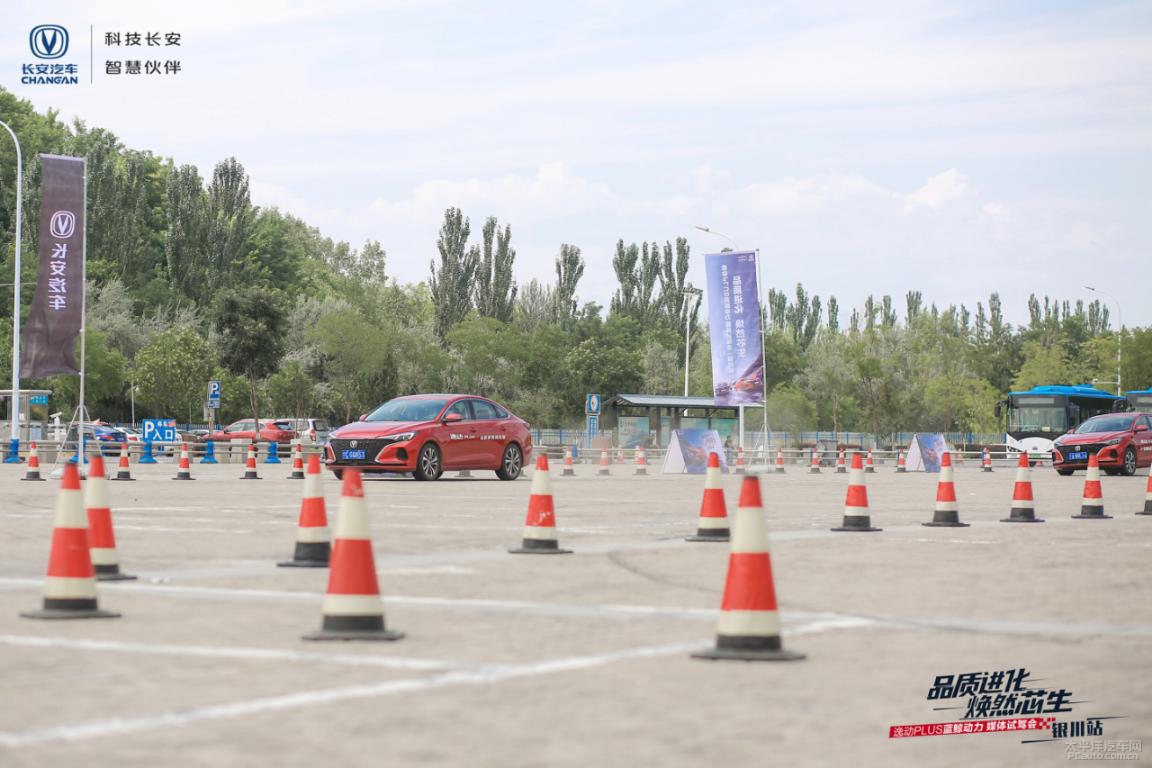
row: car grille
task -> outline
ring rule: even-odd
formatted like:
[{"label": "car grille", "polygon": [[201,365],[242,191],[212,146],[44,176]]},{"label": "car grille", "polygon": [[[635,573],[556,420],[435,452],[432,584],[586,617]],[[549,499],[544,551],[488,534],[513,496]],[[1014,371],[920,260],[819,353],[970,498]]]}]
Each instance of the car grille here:
[{"label": "car grille", "polygon": [[[368,439],[359,438],[355,439],[331,439],[329,443],[332,449],[335,463],[361,464],[365,461],[373,461],[377,455],[388,442],[380,439]],[[342,450],[365,450],[365,460],[344,461],[340,458]],[[353,441],[356,445],[352,445]]]},{"label": "car grille", "polygon": [[[1097,443],[1084,443],[1082,444],[1064,444],[1057,447],[1063,459],[1068,461],[1068,454],[1081,451],[1090,454],[1098,453],[1105,445]],[[1083,462],[1087,459],[1077,459],[1073,461]]]}]

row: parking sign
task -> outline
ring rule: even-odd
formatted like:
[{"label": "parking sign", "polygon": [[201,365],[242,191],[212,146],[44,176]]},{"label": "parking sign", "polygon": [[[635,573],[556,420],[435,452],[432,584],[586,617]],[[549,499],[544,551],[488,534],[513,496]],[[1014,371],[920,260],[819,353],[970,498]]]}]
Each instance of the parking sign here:
[{"label": "parking sign", "polygon": [[143,423],[142,438],[144,442],[176,442],[177,439],[174,419],[145,419]]},{"label": "parking sign", "polygon": [[586,415],[598,415],[601,413],[602,405],[601,397],[599,394],[591,393],[586,395]]},{"label": "parking sign", "polygon": [[220,408],[222,387],[220,380],[211,380],[209,386],[207,400],[207,404],[209,408],[216,409]]}]

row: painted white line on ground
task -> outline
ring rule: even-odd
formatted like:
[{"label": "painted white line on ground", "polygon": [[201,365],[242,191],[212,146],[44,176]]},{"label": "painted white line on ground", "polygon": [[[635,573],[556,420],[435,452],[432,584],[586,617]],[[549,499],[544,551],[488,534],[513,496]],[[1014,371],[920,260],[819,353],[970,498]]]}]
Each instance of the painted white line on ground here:
[{"label": "painted white line on ground", "polygon": [[255,531],[244,529],[210,528],[184,527],[174,527],[139,525],[132,525],[116,524],[116,530],[124,531],[127,530],[135,531],[158,532],[201,533],[251,534]]},{"label": "painted white line on ground", "polygon": [[247,660],[293,661],[385,668],[412,671],[438,671],[476,667],[480,665],[411,658],[345,654],[332,654],[264,648],[134,643],[70,638],[15,635],[0,635],[0,644],[20,647],[59,648],[75,650],[114,652],[133,654],[220,658]]}]

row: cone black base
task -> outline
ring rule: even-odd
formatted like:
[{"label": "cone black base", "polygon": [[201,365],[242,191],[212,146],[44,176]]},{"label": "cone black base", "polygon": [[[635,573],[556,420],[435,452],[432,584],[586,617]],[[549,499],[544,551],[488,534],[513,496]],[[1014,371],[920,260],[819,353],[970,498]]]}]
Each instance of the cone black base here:
[{"label": "cone black base", "polygon": [[574,476],[575,474],[574,470],[570,469],[565,469],[561,472],[562,476]]},{"label": "cone black base", "polygon": [[516,554],[535,554],[542,555],[565,554],[571,554],[573,550],[569,550],[558,548],[541,548],[528,546],[526,541],[524,546],[519,548],[509,549],[509,553]]},{"label": "cone black base", "polygon": [[730,542],[730,533],[726,529],[722,534],[716,535],[711,535],[701,531],[694,535],[685,537],[685,541],[696,542]]},{"label": "cone black base", "polygon": [[257,474],[253,473],[247,473],[240,478],[242,480],[258,480],[262,479]]},{"label": "cone black base", "polygon": [[135,478],[131,477],[123,477],[118,476],[108,479],[111,481],[135,481]]},{"label": "cone black base", "polygon": [[870,522],[870,517],[856,516],[844,516],[841,527],[829,529],[836,532],[877,532],[882,530],[881,528],[873,527]]},{"label": "cone black base", "polygon": [[303,472],[294,472],[285,479],[301,480],[305,479]]},{"label": "cone black base", "polygon": [[279,567],[329,567],[331,546],[329,542],[297,542],[292,560],[277,563]]},{"label": "cone black base", "polygon": [[734,470],[734,474],[739,475],[743,475],[747,472],[746,471],[744,467],[738,467]]},{"label": "cone black base", "polygon": [[611,474],[610,471],[606,470],[599,470],[597,473],[598,476],[608,476]]},{"label": "cone black base", "polygon": [[98,581],[108,581],[135,580],[139,577],[133,575],[129,575],[121,572],[118,564],[114,565],[94,565],[94,569],[95,575]]},{"label": "cone black base", "polygon": [[933,520],[933,521],[921,523],[923,526],[930,527],[969,527],[970,524],[957,521],[953,522],[947,521],[937,521]]},{"label": "cone black base", "polygon": [[1152,500],[1146,500],[1144,509],[1135,513],[1137,515],[1152,515]]},{"label": "cone black base", "polygon": [[634,474],[638,476],[645,476],[648,474],[646,470],[647,469],[639,469],[635,470]]},{"label": "cone black base", "polygon": [[772,661],[784,661],[801,660],[807,657],[803,654],[784,650],[779,636],[769,637],[718,636],[716,646],[692,654],[692,658],[711,660]]},{"label": "cone black base", "polygon": [[394,641],[405,637],[404,633],[386,629],[383,615],[361,616],[324,616],[321,630],[303,635],[302,639],[312,641],[353,640],[376,641]]},{"label": "cone black base", "polygon": [[1097,512],[1091,513],[1082,511],[1080,514],[1072,515],[1071,519],[1113,519],[1113,516],[1104,514],[1101,512]]},{"label": "cone black base", "polygon": [[999,522],[1010,523],[1041,523],[1045,520],[1035,517],[1034,511],[1030,509],[1018,514],[1017,510],[1012,511],[1009,518],[1003,518]]},{"label": "cone black base", "polygon": [[982,471],[986,473],[990,473],[994,470],[990,467],[984,467],[983,466]]},{"label": "cone black base", "polygon": [[40,476],[34,477],[27,477],[27,476],[20,479],[23,481],[45,481],[45,478],[39,477]]},{"label": "cone black base", "polygon": [[839,467],[835,470],[837,474],[845,474],[847,473],[847,469],[843,467]]},{"label": "cone black base", "polygon": [[181,475],[179,474],[171,479],[176,480],[194,480],[197,478],[194,478],[189,475]]},{"label": "cone black base", "polygon": [[62,619],[114,618],[121,617],[120,613],[99,609],[95,598],[45,598],[43,602],[43,608],[35,611],[23,612],[19,615],[26,618],[55,620]]},{"label": "cone black base", "polygon": [[818,468],[814,467],[810,469],[809,473],[812,474],[820,474],[821,472],[822,471]]},{"label": "cone black base", "polygon": [[902,467],[897,467],[895,471],[897,472],[895,473],[906,473],[906,468]]},{"label": "cone black base", "polygon": [[874,467],[868,467],[864,470],[866,474],[876,473]]}]

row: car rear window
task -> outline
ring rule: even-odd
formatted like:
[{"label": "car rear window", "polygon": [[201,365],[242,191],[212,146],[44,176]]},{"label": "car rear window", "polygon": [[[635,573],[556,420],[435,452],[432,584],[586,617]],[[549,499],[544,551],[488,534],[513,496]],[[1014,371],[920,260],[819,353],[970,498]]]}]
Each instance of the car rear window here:
[{"label": "car rear window", "polygon": [[474,399],[471,403],[474,415],[477,420],[494,419],[499,418],[496,409],[491,403],[482,400]]}]

